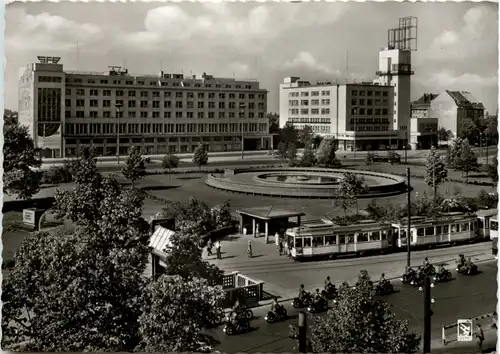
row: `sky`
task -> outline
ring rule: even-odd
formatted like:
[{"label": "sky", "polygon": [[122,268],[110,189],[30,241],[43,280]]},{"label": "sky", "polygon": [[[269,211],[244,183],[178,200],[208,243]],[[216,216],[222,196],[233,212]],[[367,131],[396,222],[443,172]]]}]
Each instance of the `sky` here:
[{"label": "sky", "polygon": [[38,55],[59,56],[66,70],[105,71],[109,65],[125,65],[131,73],[156,74],[161,70],[171,73],[200,74],[204,72],[221,77],[254,78],[259,80],[261,87],[268,90],[268,112],[278,112],[278,86],[286,76],[298,76],[305,80],[372,81],[378,68],[378,51],[387,44],[387,29],[398,27],[398,18],[408,16],[418,17],[418,50],[412,54],[412,66],[416,73],[412,78],[412,99],[416,99],[424,93],[439,93],[446,89],[469,91],[486,106],[486,110],[493,113],[497,109],[498,87],[498,4],[465,2],[423,3],[378,3],[374,2],[294,3],[261,2],[247,3],[198,3],[194,2],[146,3],[83,3],[15,2],[6,6],[6,36],[5,107],[17,110],[17,81],[26,63],[35,62]]}]

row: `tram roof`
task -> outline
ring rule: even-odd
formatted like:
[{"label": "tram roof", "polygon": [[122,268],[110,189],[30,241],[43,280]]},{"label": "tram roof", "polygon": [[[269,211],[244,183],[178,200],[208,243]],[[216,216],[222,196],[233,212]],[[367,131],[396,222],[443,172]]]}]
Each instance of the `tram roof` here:
[{"label": "tram roof", "polygon": [[236,211],[237,213],[246,215],[263,220],[267,220],[285,218],[300,216],[305,216],[306,214],[302,212],[280,208],[278,207],[268,206],[270,207],[258,207],[242,209],[237,209]]},{"label": "tram roof", "polygon": [[476,213],[478,217],[485,217],[498,215],[498,209],[494,208],[496,209],[492,209],[480,210],[476,212]]}]

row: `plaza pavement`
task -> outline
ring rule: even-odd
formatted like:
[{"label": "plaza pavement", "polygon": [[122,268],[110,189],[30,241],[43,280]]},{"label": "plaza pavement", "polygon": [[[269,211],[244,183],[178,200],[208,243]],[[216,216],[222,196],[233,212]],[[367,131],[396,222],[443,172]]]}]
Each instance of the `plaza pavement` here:
[{"label": "plaza pavement", "polygon": [[[215,255],[208,256],[205,248],[203,258],[228,273],[236,271],[255,280],[265,282],[264,291],[280,298],[280,302],[296,297],[298,286],[303,283],[307,291],[312,291],[316,288],[322,288],[326,277],[330,276],[333,283],[340,285],[344,280],[351,284],[356,282],[360,270],[367,270],[373,280],[378,280],[382,272],[388,279],[399,278],[404,271],[406,264],[406,252],[396,253],[366,257],[349,257],[328,261],[309,261],[299,262],[285,256],[280,256],[274,241],[274,236],[269,236],[269,243],[265,244],[264,237],[255,238],[250,235],[237,234],[228,237],[221,241],[221,246],[222,259],[218,260]],[[411,264],[415,267],[422,264],[426,256],[432,264],[443,264],[450,270],[455,268],[455,261],[459,253],[463,253],[467,257],[471,257],[473,262],[479,263],[495,259],[491,253],[491,243],[486,242],[476,244],[454,247],[447,247],[411,252]],[[248,239],[252,244],[253,257],[249,258],[247,254]],[[269,301],[262,301],[261,304],[265,304]]]}]

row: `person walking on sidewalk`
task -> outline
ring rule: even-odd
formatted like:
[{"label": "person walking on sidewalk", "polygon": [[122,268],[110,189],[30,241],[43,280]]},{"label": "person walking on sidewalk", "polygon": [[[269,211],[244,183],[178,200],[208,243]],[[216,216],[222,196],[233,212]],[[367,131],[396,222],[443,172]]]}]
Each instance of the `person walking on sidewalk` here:
[{"label": "person walking on sidewalk", "polygon": [[281,241],[279,241],[279,255],[281,256],[283,253],[283,242]]},{"label": "person walking on sidewalk", "polygon": [[221,245],[220,241],[217,241],[215,245],[216,251],[216,257],[217,259],[221,259]]},{"label": "person walking on sidewalk", "polygon": [[248,249],[247,247],[248,258],[252,258],[253,256],[252,249],[251,240],[248,240]]},{"label": "person walking on sidewalk", "polygon": [[276,232],[275,236],[273,237],[275,237],[275,241],[276,247],[278,250],[280,247],[280,241],[278,233]]},{"label": "person walking on sidewalk", "polygon": [[210,238],[207,243],[207,252],[208,256],[212,256],[212,248],[213,246],[212,241]]},{"label": "person walking on sidewalk", "polygon": [[484,333],[482,328],[480,324],[477,324],[476,327],[476,331],[475,335],[477,343],[478,348],[481,353],[483,352],[482,346],[485,338],[484,337]]}]

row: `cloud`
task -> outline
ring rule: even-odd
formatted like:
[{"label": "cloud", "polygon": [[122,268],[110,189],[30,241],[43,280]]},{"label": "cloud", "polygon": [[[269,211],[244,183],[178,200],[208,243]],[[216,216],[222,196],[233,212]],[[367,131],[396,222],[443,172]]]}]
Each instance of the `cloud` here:
[{"label": "cloud", "polygon": [[479,6],[468,9],[462,18],[463,22],[460,28],[453,30],[446,30],[438,36],[432,41],[428,51],[424,54],[428,59],[435,60],[458,60],[476,55],[498,49],[490,47],[488,41],[481,40],[485,36],[497,36],[498,32],[496,27],[491,27],[492,22],[496,24],[497,12],[484,5]]},{"label": "cloud", "polygon": [[463,74],[459,75],[455,75],[448,71],[443,71],[436,73],[430,74],[425,81],[427,85],[432,86],[443,89],[459,89],[470,90],[469,87],[482,87],[491,86],[495,87],[498,83],[498,78],[494,75],[488,77],[484,77],[476,74],[468,73]]},{"label": "cloud", "polygon": [[155,51],[167,44],[179,43],[185,45],[187,41],[195,41],[197,47],[203,48],[209,43],[217,42],[217,46],[234,48],[244,52],[255,52],[264,51],[267,44],[290,30],[294,30],[314,25],[324,25],[334,23],[340,19],[347,8],[347,4],[316,4],[311,11],[304,12],[304,4],[262,4],[252,7],[247,12],[237,13],[238,7],[225,3],[202,3],[203,14],[190,13],[179,5],[172,4],[155,8],[148,11],[144,21],[144,30],[139,32],[125,33],[122,40],[125,45],[132,43],[143,50]]},{"label": "cloud", "polygon": [[90,43],[99,39],[102,33],[101,28],[93,24],[85,23],[79,23],[71,21],[59,16],[55,16],[45,12],[35,15],[28,14],[23,10],[12,10],[8,17],[6,43],[7,51],[61,51],[74,50],[77,40],[82,44]]},{"label": "cloud", "polygon": [[287,61],[283,64],[283,68],[285,69],[314,71],[320,74],[331,75],[340,75],[340,71],[329,68],[328,66],[318,62],[312,54],[308,52],[303,51],[298,53],[294,59]]}]

